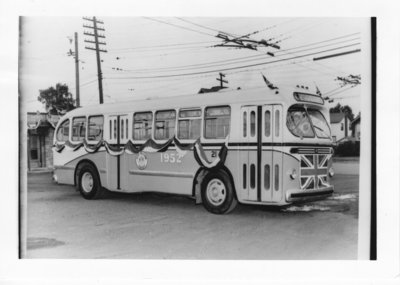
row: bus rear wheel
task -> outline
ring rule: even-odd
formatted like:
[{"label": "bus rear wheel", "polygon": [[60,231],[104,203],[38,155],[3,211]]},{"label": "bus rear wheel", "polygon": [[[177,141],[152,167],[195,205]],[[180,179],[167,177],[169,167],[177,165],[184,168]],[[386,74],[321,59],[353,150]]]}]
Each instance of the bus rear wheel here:
[{"label": "bus rear wheel", "polygon": [[201,193],[203,204],[206,210],[214,214],[226,214],[230,212],[235,208],[237,204],[237,200],[235,196],[234,189],[231,181],[228,175],[222,170],[219,170],[215,172],[209,172],[205,177],[202,183]]},{"label": "bus rear wheel", "polygon": [[98,199],[102,197],[104,193],[104,189],[102,188],[98,174],[96,168],[92,165],[88,163],[84,163],[79,167],[78,171],[78,181],[79,191],[82,196],[86,199]]}]

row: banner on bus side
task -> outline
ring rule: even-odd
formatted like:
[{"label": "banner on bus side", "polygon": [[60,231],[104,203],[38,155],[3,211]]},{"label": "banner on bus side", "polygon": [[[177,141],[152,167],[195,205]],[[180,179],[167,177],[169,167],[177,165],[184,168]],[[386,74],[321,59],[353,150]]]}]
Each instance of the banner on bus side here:
[{"label": "banner on bus side", "polygon": [[183,144],[174,136],[166,142],[162,144],[157,144],[153,139],[148,139],[144,144],[136,145],[130,140],[122,147],[109,144],[106,140],[101,140],[94,145],[90,145],[86,140],[82,142],[75,144],[68,140],[63,144],[56,143],[53,147],[59,154],[67,147],[73,151],[76,151],[82,147],[84,147],[85,151],[89,153],[96,153],[103,145],[109,155],[117,156],[121,155],[125,152],[129,154],[137,154],[141,152],[155,153],[156,152],[166,152],[171,146],[175,146],[180,152],[193,150],[195,159],[200,166],[211,169],[212,168],[218,168],[224,165],[228,151],[227,145],[227,141],[221,145],[218,155],[212,162],[208,159],[201,143],[200,138],[193,143]]}]

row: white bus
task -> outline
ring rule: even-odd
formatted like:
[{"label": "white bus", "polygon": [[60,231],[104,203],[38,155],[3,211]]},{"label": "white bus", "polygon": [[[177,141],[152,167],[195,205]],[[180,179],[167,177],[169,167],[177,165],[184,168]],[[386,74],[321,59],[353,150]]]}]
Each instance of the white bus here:
[{"label": "white bus", "polygon": [[58,123],[54,138],[54,180],[61,184],[75,185],[85,199],[98,199],[107,191],[130,193],[139,192],[159,192],[186,195],[194,198],[197,203],[202,203],[207,210],[216,214],[228,213],[239,203],[265,205],[285,205],[298,201],[327,197],[333,193],[331,178],[333,174],[332,161],[333,149],[327,110],[321,97],[299,88],[272,90],[268,87],[245,90],[227,91],[90,106],[78,108],[66,114]]}]

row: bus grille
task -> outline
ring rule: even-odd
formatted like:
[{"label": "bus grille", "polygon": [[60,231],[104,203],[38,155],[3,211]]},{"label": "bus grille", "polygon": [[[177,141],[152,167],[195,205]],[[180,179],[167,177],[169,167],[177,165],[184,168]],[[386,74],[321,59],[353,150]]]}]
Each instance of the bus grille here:
[{"label": "bus grille", "polygon": [[328,181],[328,162],[332,155],[330,154],[308,154],[306,155],[301,155],[300,179],[302,189],[305,190],[321,189],[329,186]]}]

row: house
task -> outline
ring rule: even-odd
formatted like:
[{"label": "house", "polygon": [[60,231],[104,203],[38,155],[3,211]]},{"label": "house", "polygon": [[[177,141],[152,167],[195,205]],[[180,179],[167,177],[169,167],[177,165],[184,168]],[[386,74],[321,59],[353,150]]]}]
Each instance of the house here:
[{"label": "house", "polygon": [[27,147],[28,171],[37,169],[50,168],[53,166],[53,159],[52,154],[53,138],[55,127],[60,117],[56,115],[51,115],[47,113],[33,112],[27,112],[27,130],[28,134]]},{"label": "house", "polygon": [[351,123],[352,136],[356,141],[360,141],[360,112],[357,116]]},{"label": "house", "polygon": [[330,113],[331,135],[332,133],[333,142],[338,143],[342,141],[347,140],[350,135],[352,130],[351,127],[350,118],[345,113],[341,112],[336,112],[334,113]]}]

